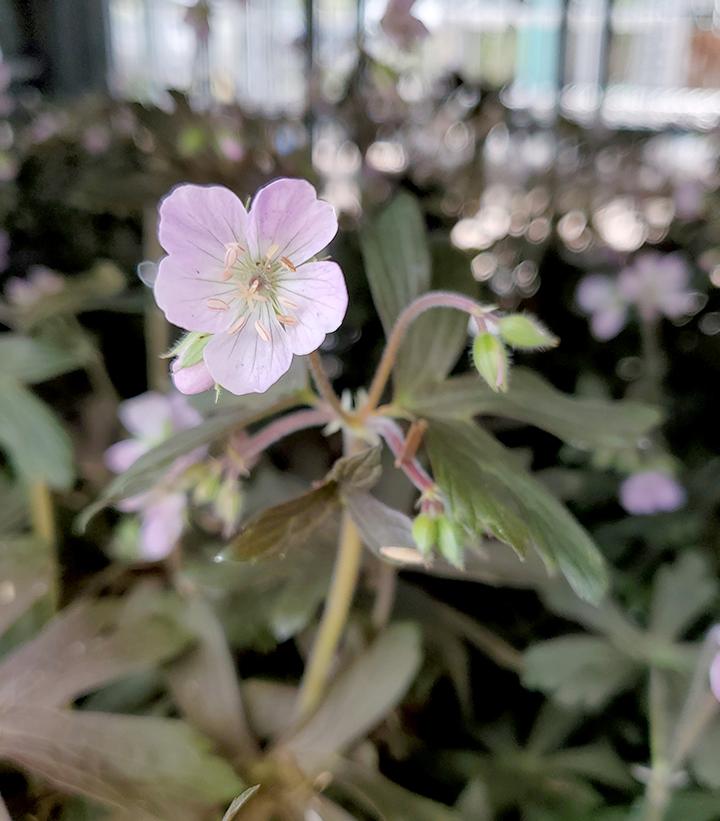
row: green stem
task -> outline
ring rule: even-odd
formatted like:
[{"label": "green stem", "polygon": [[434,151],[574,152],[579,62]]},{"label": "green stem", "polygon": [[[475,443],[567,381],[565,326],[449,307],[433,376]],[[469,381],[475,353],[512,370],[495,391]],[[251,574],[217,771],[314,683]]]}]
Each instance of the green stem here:
[{"label": "green stem", "polygon": [[57,610],[59,595],[59,586],[57,568],[57,556],[55,556],[57,537],[53,504],[50,488],[45,481],[36,481],[29,486],[28,499],[30,517],[33,534],[46,548],[51,558],[53,570],[53,578],[48,596],[52,612]]},{"label": "green stem", "polygon": [[651,770],[645,793],[645,801],[643,813],[643,821],[664,821],[672,793],[671,780],[672,770],[669,752],[670,733],[669,728],[669,699],[668,682],[664,673],[656,668],[652,668],[650,672],[649,699],[650,746],[651,758]]},{"label": "green stem", "polygon": [[358,530],[347,511],[342,516],[341,530],[338,551],[329,593],[315,640],[305,671],[298,696],[297,712],[298,722],[302,723],[316,710],[321,701],[338,644],[347,621],[359,574],[362,552],[362,541]]}]

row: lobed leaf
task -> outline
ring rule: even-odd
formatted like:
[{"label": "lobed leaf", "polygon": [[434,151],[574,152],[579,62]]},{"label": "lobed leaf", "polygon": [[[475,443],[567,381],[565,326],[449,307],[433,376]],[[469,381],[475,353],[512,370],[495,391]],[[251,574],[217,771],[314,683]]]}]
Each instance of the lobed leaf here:
[{"label": "lobed leaf", "polygon": [[698,553],[686,552],[679,556],[673,564],[661,567],[654,579],[649,627],[652,632],[669,639],[679,638],[696,621],[707,612],[709,607],[718,594],[718,584],[705,558]]},{"label": "lobed leaf", "polygon": [[87,363],[91,352],[87,346],[76,345],[70,348],[65,348],[41,338],[35,338],[15,333],[0,334],[0,374],[12,377],[23,383],[30,384],[40,383],[70,371],[78,369]]}]

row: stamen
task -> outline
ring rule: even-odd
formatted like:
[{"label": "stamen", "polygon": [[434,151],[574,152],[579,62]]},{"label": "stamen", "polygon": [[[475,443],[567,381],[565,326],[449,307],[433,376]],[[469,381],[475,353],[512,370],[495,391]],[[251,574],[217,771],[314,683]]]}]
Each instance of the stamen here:
[{"label": "stamen", "polygon": [[238,243],[230,243],[226,245],[226,250],[224,260],[225,268],[227,269],[232,267],[236,263],[241,252],[246,250],[243,246]]},{"label": "stamen", "polygon": [[208,307],[212,310],[224,311],[228,309],[228,304],[222,300],[217,298],[209,298],[206,303]]},{"label": "stamen", "polygon": [[271,338],[269,333],[263,324],[258,320],[255,323],[255,328],[257,332],[259,337],[265,342],[270,342]]},{"label": "stamen", "polygon": [[280,257],[280,261],[284,267],[288,269],[293,272],[297,271],[296,267],[287,256]]},{"label": "stamen", "polygon": [[254,294],[257,290],[260,284],[260,280],[256,276],[251,282],[248,291],[249,294]]},{"label": "stamen", "polygon": [[222,273],[222,279],[225,281],[229,280],[232,276],[232,272],[230,268],[226,268]]},{"label": "stamen", "polygon": [[243,328],[246,323],[248,318],[248,313],[239,318],[232,324],[228,330],[228,333],[232,335],[236,334]]},{"label": "stamen", "polygon": [[266,259],[271,260],[277,252],[279,250],[279,246],[274,242],[267,250],[265,255]]},{"label": "stamen", "polygon": [[294,302],[286,297],[280,296],[278,298],[278,302],[287,308],[292,309],[297,309],[298,305]]},{"label": "stamen", "polygon": [[298,320],[293,317],[288,315],[278,314],[277,316],[277,320],[284,325],[293,326],[298,325]]}]

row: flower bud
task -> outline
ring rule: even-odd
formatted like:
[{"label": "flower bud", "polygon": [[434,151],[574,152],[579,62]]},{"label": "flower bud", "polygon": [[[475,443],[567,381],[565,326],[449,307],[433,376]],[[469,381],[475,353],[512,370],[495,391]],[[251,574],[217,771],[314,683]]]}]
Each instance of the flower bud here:
[{"label": "flower bud", "polygon": [[499,319],[499,333],[504,341],[513,348],[527,350],[537,350],[554,347],[558,344],[559,340],[535,318],[522,314],[510,314]]},{"label": "flower bud", "polygon": [[236,531],[243,507],[244,498],[241,484],[231,477],[227,477],[222,483],[216,496],[214,506],[214,511],[223,526],[223,537],[228,538]]},{"label": "flower bud", "polygon": [[412,524],[412,532],[413,538],[418,549],[424,556],[428,556],[437,543],[438,537],[437,518],[426,513],[421,512],[417,515]]},{"label": "flower bud", "polygon": [[215,381],[209,372],[205,364],[202,360],[190,366],[183,366],[180,359],[178,358],[173,361],[171,368],[171,375],[173,383],[178,391],[187,395],[200,393],[205,391],[214,386]]},{"label": "flower bud", "polygon": [[488,332],[482,332],[476,336],[473,345],[473,361],[478,372],[490,387],[497,392],[506,392],[508,388],[509,357],[504,345],[498,337]]},{"label": "flower bud", "polygon": [[463,550],[462,546],[458,540],[456,530],[454,525],[446,516],[442,516],[437,520],[438,538],[438,545],[441,555],[452,565],[460,569],[464,569]]}]

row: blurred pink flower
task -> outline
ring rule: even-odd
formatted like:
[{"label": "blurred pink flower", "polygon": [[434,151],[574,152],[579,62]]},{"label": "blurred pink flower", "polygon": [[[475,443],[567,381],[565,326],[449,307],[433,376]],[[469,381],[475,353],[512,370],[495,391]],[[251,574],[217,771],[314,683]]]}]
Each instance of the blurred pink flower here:
[{"label": "blurred pink flower", "polygon": [[111,134],[107,126],[100,124],[96,124],[87,127],[82,134],[82,145],[89,154],[93,156],[101,155],[107,151],[111,142]]},{"label": "blurred pink flower", "polygon": [[[123,473],[146,452],[176,432],[193,427],[201,422],[202,417],[182,396],[175,394],[165,395],[155,392],[149,392],[121,403],[118,413],[121,422],[132,437],[112,445],[105,453],[105,463],[114,473]],[[186,495],[177,488],[177,480],[189,467],[202,458],[205,452],[204,448],[199,448],[175,461],[160,482],[151,491],[123,500],[117,508],[126,512],[138,512],[140,519],[140,555],[145,560],[156,561],[166,557],[174,548],[182,532],[185,517]]]},{"label": "blurred pink flower", "polygon": [[665,316],[672,319],[678,318],[692,311],[693,295],[688,289],[689,271],[686,262],[679,253],[665,254],[649,251],[637,256],[632,264],[620,272],[618,279],[618,287],[621,297],[628,303],[636,307],[642,319],[649,321]]},{"label": "blurred pink flower", "polygon": [[156,300],[169,321],[185,329],[211,334],[202,355],[212,380],[237,395],[265,391],[287,371],[294,355],[310,354],[320,346],[326,334],[339,328],[347,307],[347,291],[340,267],[332,261],[308,261],[331,241],[338,228],[333,206],[317,199],[315,189],[304,180],[280,179],[259,190],[248,213],[239,198],[222,186],[180,185],[160,205],[159,240],[168,255],[161,260],[154,290]]},{"label": "blurred pink flower", "polygon": [[620,488],[620,503],[626,511],[634,515],[649,515],[661,512],[671,512],[680,508],[686,503],[686,491],[673,477],[666,473],[655,470],[649,470],[634,474],[623,481]]},{"label": "blurred pink flower", "polygon": [[591,332],[596,339],[604,341],[614,338],[623,328],[627,319],[627,306],[621,296],[615,281],[608,276],[597,274],[591,274],[582,278],[576,293],[576,301],[581,310],[590,316]]},{"label": "blurred pink flower", "polygon": [[218,137],[217,142],[218,149],[223,157],[231,162],[240,162],[245,155],[245,150],[242,142],[230,134],[224,134]]},{"label": "blurred pink flower", "polygon": [[17,307],[28,307],[44,297],[59,293],[65,286],[65,280],[60,274],[44,266],[36,265],[29,268],[26,278],[10,277],[5,285],[4,294],[7,302]]},{"label": "blurred pink flower", "polygon": [[428,36],[429,32],[426,26],[411,13],[416,0],[389,0],[380,23],[382,29],[401,49],[408,49],[418,41]]}]

